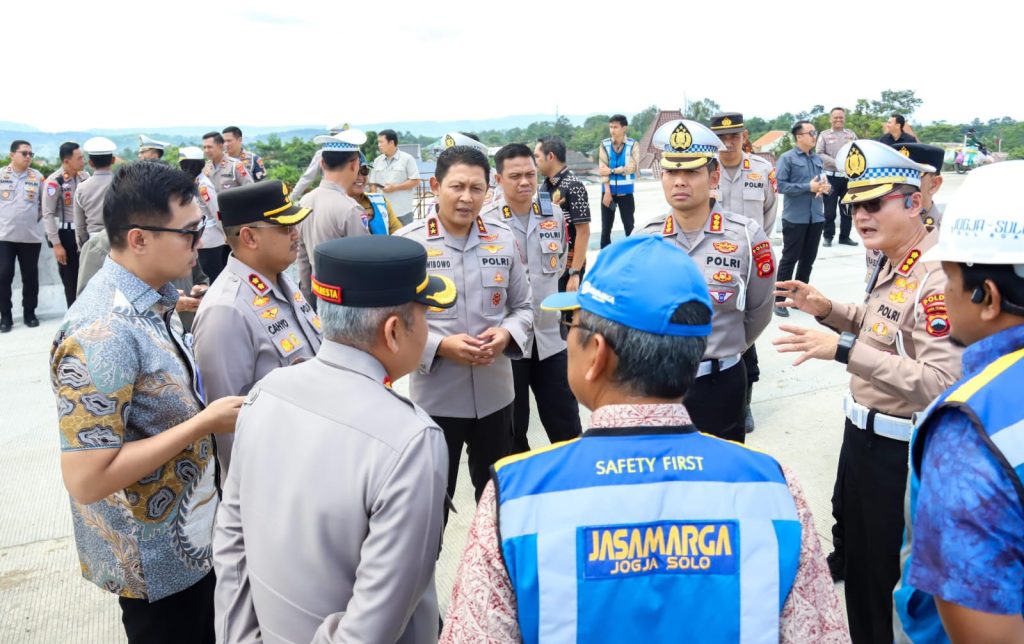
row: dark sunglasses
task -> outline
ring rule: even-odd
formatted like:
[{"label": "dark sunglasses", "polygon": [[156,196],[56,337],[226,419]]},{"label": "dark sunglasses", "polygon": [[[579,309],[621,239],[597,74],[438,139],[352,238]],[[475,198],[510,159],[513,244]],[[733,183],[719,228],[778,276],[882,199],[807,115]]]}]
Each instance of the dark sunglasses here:
[{"label": "dark sunglasses", "polygon": [[370,172],[370,168],[367,166],[361,166],[359,170],[359,174],[362,176],[368,176]]},{"label": "dark sunglasses", "polygon": [[18,154],[22,156],[31,158],[35,156],[33,151],[29,151],[20,150],[15,152]]},{"label": "dark sunglasses", "polygon": [[574,328],[578,328],[591,333],[596,333],[596,330],[591,327],[577,323],[573,323],[572,319],[573,315],[573,311],[567,311],[561,313],[561,318],[559,322],[560,326],[559,328],[561,340],[567,340],[570,330]]},{"label": "dark sunglasses", "polygon": [[138,225],[129,225],[122,227],[122,230],[129,230],[136,229],[154,232],[164,232],[175,233],[187,236],[191,236],[190,244],[191,249],[195,249],[201,237],[207,226],[206,221],[200,223],[196,228],[186,228],[180,229],[154,226]]},{"label": "dark sunglasses", "polygon": [[874,214],[880,211],[884,201],[899,199],[905,199],[907,202],[906,207],[910,208],[912,204],[911,202],[912,194],[897,193],[859,203],[850,204],[851,213],[859,209],[863,209],[870,214]]}]

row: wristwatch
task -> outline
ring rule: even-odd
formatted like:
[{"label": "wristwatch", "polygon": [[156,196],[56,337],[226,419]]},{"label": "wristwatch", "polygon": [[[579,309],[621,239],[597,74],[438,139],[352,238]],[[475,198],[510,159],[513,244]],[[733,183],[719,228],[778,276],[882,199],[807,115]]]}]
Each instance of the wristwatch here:
[{"label": "wristwatch", "polygon": [[568,273],[568,276],[576,276],[580,275],[581,271],[582,270],[578,269],[570,268],[567,273]]},{"label": "wristwatch", "polygon": [[856,334],[849,332],[845,332],[840,335],[836,351],[835,360],[840,363],[844,364],[848,364],[849,359],[849,355],[857,339]]}]

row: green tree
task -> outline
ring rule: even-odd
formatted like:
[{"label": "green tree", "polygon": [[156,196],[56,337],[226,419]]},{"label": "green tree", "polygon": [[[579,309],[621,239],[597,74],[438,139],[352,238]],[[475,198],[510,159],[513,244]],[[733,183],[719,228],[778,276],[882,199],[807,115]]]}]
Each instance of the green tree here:
[{"label": "green tree", "polygon": [[709,123],[713,115],[720,112],[721,108],[719,104],[710,98],[704,98],[689,103],[683,113],[684,118],[693,120],[704,124]]}]

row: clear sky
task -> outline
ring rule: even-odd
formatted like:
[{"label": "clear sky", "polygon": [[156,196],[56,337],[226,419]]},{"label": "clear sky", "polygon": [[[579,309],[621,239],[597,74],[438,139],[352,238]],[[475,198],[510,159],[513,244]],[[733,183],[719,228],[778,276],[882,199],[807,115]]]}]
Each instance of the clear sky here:
[{"label": "clear sky", "polygon": [[[282,125],[495,118],[515,114],[636,112],[651,104],[678,109],[686,99],[711,97],[727,109],[765,117],[810,109],[814,105],[852,105],[857,98],[877,98],[883,89],[912,88],[924,102],[914,121],[986,119],[1005,116],[1024,119],[1024,92],[1013,38],[999,38],[999,16],[1015,22],[1013,4],[879,1],[845,2],[698,2],[679,0],[605,3],[525,0],[384,0],[328,3],[305,0],[229,2],[185,0],[167,2],[55,0],[47,3],[7,2],[4,6],[7,80],[0,101],[0,120],[21,122],[49,131],[101,128],[153,128],[199,124]],[[980,34],[987,25],[997,37],[986,42]]]}]

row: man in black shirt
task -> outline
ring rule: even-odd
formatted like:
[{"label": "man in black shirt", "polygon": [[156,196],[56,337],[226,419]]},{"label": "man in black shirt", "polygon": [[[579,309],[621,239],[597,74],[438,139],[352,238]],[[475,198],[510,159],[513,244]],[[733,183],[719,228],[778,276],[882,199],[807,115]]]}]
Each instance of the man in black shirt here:
[{"label": "man in black shirt", "polygon": [[546,177],[541,189],[549,193],[554,203],[560,207],[567,216],[568,225],[568,256],[566,272],[559,279],[559,291],[577,291],[585,271],[586,255],[589,243],[591,214],[586,188],[576,175],[566,167],[566,147],[563,140],[556,136],[547,136],[538,140],[534,150],[534,155],[539,171]]},{"label": "man in black shirt", "polygon": [[886,132],[880,137],[879,141],[890,146],[894,147],[898,144],[907,143],[915,143],[919,140],[914,136],[904,131],[906,124],[905,116],[894,112],[883,126]]}]

